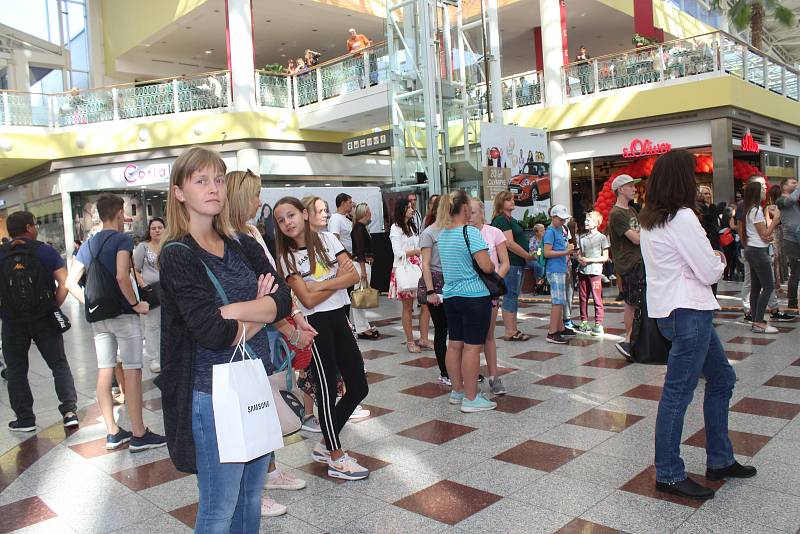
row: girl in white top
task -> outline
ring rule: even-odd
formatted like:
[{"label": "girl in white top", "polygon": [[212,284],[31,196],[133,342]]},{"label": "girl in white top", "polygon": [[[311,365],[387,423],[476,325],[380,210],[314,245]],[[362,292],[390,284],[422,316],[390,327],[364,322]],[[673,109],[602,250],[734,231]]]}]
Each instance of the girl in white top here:
[{"label": "girl in white top", "polygon": [[[317,402],[323,441],[315,446],[311,456],[314,461],[327,464],[329,476],[346,480],[359,480],[367,477],[370,472],[342,450],[339,433],[360,402],[367,396],[368,389],[362,357],[343,308],[350,302],[346,289],[359,281],[359,275],[345,249],[332,233],[316,233],[309,223],[309,212],[299,200],[293,197],[284,197],[276,203],[273,210],[278,230],[276,238],[278,261],[278,270],[299,300],[301,309],[317,332],[312,348],[312,367],[319,380]],[[336,370],[341,374],[347,390],[337,404]]]},{"label": "girl in white top", "polygon": [[[164,220],[158,216],[150,220],[147,233],[144,239],[133,251],[134,274],[140,287],[152,286],[160,299],[158,258],[161,248],[161,238],[165,228]],[[160,373],[161,307],[151,307],[145,318],[145,349],[150,361],[149,367],[152,373]]]},{"label": "girl in white top", "polygon": [[[413,302],[416,297],[416,289],[399,290],[396,278],[396,271],[406,261],[421,268],[421,264],[418,229],[413,221],[415,209],[406,197],[397,201],[394,212],[394,223],[391,227],[389,236],[391,241],[394,258],[390,279],[388,298],[402,301],[402,324],[406,339],[407,350],[411,353],[419,353],[421,349],[414,339],[412,327]],[[414,288],[418,287],[415,282]]]},{"label": "girl in white top", "polygon": [[[504,278],[510,267],[505,235],[502,230],[487,224],[485,220],[485,208],[483,202],[474,198],[470,202],[471,211],[470,224],[478,229],[489,247],[488,254],[495,266],[495,271]],[[494,299],[492,303],[492,311],[488,334],[484,346],[484,352],[487,364],[489,385],[491,393],[495,395],[505,394],[506,390],[498,374],[497,363],[497,349],[495,335],[495,326],[498,313],[498,300]]]},{"label": "girl in white top", "polygon": [[741,466],[735,461],[728,431],[728,409],[736,378],[713,324],[714,310],[720,309],[711,288],[722,276],[725,266],[723,253],[713,250],[695,210],[696,202],[695,159],[687,150],[673,150],[658,158],[648,181],[645,205],[639,217],[641,227],[640,242],[646,275],[646,294],[649,316],[656,319],[659,330],[671,343],[663,389],[656,420],[655,445],[656,490],[695,499],[710,499],[715,493],[688,477],[680,453],[681,432],[686,411],[693,398],[700,374],[705,376],[704,418],[705,422],[707,465],[706,477],[715,481],[727,477],[746,477],[755,475],[755,468]]}]

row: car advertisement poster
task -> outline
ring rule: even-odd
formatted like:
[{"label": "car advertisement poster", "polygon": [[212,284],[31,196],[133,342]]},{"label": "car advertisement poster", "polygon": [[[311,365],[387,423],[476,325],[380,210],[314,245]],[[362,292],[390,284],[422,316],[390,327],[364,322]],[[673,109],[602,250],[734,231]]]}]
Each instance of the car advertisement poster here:
[{"label": "car advertisement poster", "polygon": [[481,126],[480,136],[481,144],[481,167],[483,175],[484,202],[490,216],[494,199],[497,194],[507,190],[513,192],[516,206],[513,217],[521,219],[526,209],[533,215],[543,212],[547,213],[550,207],[551,187],[548,142],[546,130],[488,123],[483,122]]}]

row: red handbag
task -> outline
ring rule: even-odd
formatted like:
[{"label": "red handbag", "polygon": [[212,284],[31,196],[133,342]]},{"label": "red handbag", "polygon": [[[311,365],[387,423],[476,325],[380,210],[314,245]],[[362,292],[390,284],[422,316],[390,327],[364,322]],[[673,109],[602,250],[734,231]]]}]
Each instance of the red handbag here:
[{"label": "red handbag", "polygon": [[[295,345],[293,345],[285,335],[281,334],[288,347],[294,353],[294,357],[292,361],[292,368],[296,370],[303,370],[307,369],[311,362],[312,354],[311,345],[309,345],[303,349],[299,348]],[[296,323],[292,317],[288,317],[286,320],[294,327],[296,328]]]},{"label": "red handbag", "polygon": [[734,237],[732,232],[730,228],[725,228],[719,232],[719,238],[721,247],[726,247],[730,245],[734,242]]}]

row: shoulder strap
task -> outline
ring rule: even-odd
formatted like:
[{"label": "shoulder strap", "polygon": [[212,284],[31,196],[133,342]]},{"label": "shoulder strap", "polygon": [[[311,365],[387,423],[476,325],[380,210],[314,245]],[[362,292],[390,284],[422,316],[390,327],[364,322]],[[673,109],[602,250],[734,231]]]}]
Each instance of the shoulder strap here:
[{"label": "shoulder strap", "polygon": [[292,370],[292,361],[296,355],[290,348],[282,335],[278,335],[275,341],[273,348],[275,355],[279,356],[283,352],[286,356],[281,365],[275,369],[275,372],[281,372],[288,369],[286,381],[286,389],[291,392],[294,372]]},{"label": "shoulder strap", "polygon": [[112,232],[104,239],[96,255],[93,254],[91,248],[91,240],[87,243],[89,248],[90,256],[93,259],[99,256],[100,252],[101,253],[104,246],[107,242],[114,234],[116,232]]},{"label": "shoulder strap", "polygon": [[467,225],[463,225],[463,235],[467,246],[467,250],[471,257],[472,254],[471,251],[471,247],[468,235],[467,229]]}]

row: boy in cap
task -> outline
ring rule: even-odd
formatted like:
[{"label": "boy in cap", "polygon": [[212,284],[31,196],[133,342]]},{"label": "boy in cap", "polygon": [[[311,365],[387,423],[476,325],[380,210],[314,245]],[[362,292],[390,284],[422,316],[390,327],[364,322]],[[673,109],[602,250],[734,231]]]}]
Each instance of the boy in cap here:
[{"label": "boy in cap", "polygon": [[567,338],[573,336],[574,332],[568,332],[563,326],[562,318],[563,308],[566,304],[566,276],[568,265],[567,259],[573,252],[574,246],[567,242],[563,228],[571,216],[564,205],[554,205],[549,212],[553,223],[546,230],[543,240],[543,253],[546,260],[546,267],[547,279],[550,286],[551,300],[550,326],[546,340],[551,343],[564,344],[568,342]]}]

